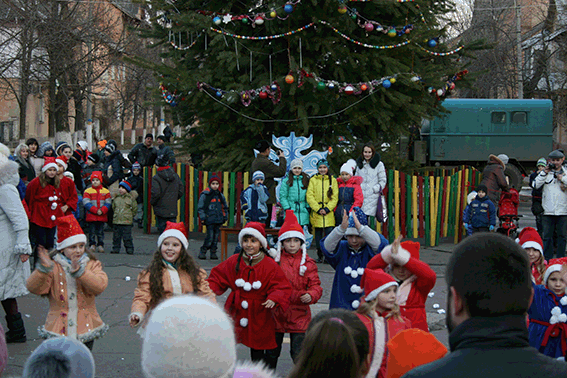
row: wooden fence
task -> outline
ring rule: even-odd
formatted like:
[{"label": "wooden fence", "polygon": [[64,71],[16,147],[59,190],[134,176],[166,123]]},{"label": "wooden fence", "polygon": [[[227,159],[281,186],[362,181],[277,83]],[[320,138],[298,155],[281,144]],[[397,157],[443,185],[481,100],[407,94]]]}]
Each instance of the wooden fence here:
[{"label": "wooden fence", "polygon": [[[462,166],[451,169],[438,169],[420,174],[408,174],[393,170],[387,170],[388,184],[384,191],[389,215],[388,221],[383,224],[377,224],[376,230],[380,232],[391,241],[401,234],[408,238],[424,238],[426,245],[433,246],[438,245],[441,238],[450,238],[457,244],[463,236],[462,217],[467,195],[480,181],[482,172],[470,167]],[[185,194],[178,203],[178,221],[183,221],[190,232],[206,232],[205,226],[199,222],[197,207],[200,194],[207,187],[209,177],[214,174],[222,179],[222,191],[227,200],[229,207],[228,221],[225,225],[231,227],[241,227],[245,222],[239,201],[241,192],[249,185],[249,172],[215,172],[199,171],[186,164],[175,164],[174,169],[180,177],[185,188]],[[149,216],[144,217],[144,229],[148,234],[155,221],[150,204],[151,178],[156,172],[155,168],[144,167],[144,211]]]}]

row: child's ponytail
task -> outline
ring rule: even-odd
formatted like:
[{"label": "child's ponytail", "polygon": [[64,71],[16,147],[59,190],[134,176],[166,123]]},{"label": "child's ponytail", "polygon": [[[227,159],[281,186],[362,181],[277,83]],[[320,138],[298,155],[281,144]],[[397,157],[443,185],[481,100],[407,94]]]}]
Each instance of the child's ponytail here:
[{"label": "child's ponytail", "polygon": [[[332,176],[330,173],[327,174],[329,182],[329,187],[327,193],[328,200],[329,198],[330,200],[333,194],[332,183],[333,176],[332,178]],[[324,178],[323,179],[324,181]]]}]

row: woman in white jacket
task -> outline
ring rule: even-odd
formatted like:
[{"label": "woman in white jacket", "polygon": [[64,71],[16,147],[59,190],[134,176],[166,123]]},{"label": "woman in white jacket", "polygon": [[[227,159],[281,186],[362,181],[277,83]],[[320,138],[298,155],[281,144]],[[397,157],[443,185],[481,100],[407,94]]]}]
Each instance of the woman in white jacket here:
[{"label": "woman in white jacket", "polygon": [[363,181],[361,185],[364,197],[364,200],[362,210],[371,220],[371,227],[375,226],[376,209],[377,209],[379,195],[385,187],[387,183],[387,178],[384,164],[380,161],[380,157],[372,144],[367,143],[363,146],[361,155],[357,160],[357,166],[355,175],[363,177]]}]

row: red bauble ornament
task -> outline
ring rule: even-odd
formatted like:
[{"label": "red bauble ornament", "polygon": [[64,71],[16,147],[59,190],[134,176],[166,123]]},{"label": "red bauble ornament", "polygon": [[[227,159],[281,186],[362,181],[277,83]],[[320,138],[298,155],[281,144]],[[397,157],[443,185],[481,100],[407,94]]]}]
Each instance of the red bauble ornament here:
[{"label": "red bauble ornament", "polygon": [[292,84],[294,81],[294,77],[290,74],[285,77],[285,82],[288,84]]},{"label": "red bauble ornament", "polygon": [[346,94],[350,95],[354,93],[354,87],[350,85],[349,85],[347,86],[346,86],[344,90],[345,94]]},{"label": "red bauble ornament", "polygon": [[261,91],[259,94],[260,99],[264,99],[268,98],[268,94],[264,91]]}]

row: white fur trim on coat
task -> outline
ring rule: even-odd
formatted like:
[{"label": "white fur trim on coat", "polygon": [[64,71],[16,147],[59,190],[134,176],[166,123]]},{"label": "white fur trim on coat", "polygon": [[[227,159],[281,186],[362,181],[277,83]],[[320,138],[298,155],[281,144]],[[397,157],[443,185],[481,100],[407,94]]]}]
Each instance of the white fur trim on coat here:
[{"label": "white fur trim on coat", "polygon": [[188,251],[188,241],[185,235],[180,231],[176,229],[170,229],[165,231],[159,236],[157,244],[158,248],[161,248],[161,245],[166,238],[170,237],[174,237],[178,239],[183,245],[186,251],[187,249]]},{"label": "white fur trim on coat", "polygon": [[403,266],[410,260],[411,256],[410,252],[406,250],[402,247],[400,246],[396,255],[392,254],[392,257],[393,261],[396,265]]},{"label": "white fur trim on coat", "polygon": [[251,235],[260,241],[262,246],[267,249],[268,248],[267,239],[257,230],[253,228],[249,227],[245,227],[240,231],[238,235],[238,240],[241,247],[243,242],[243,237],[247,235]]},{"label": "white fur trim on coat", "polygon": [[368,294],[366,296],[364,301],[369,302],[377,298],[378,294],[386,289],[391,286],[398,286],[398,283],[394,281],[391,281],[375,289]]},{"label": "white fur trim on coat", "polygon": [[374,378],[378,376],[378,373],[382,364],[384,354],[386,346],[386,332],[385,327],[387,326],[385,322],[383,317],[376,317],[373,321],[375,339],[374,342],[374,352],[372,356],[371,363],[366,378]]}]

